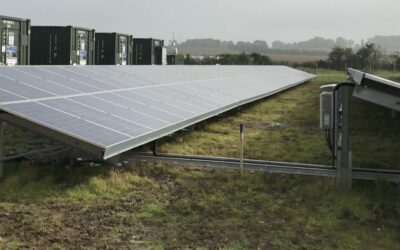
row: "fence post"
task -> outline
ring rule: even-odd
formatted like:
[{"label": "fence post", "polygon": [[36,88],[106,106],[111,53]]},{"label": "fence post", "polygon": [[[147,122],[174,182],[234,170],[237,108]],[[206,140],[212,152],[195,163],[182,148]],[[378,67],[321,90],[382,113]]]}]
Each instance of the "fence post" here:
[{"label": "fence post", "polygon": [[244,125],[242,124],[240,124],[240,169],[241,177],[245,176],[244,175],[243,157],[244,153]]}]

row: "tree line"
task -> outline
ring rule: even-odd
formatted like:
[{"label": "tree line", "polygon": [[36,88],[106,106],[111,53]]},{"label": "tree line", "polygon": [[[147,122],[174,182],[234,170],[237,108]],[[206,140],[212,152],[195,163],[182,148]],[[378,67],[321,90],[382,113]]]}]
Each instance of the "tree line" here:
[{"label": "tree line", "polygon": [[188,65],[269,65],[273,64],[273,63],[270,57],[256,53],[247,54],[243,52],[240,54],[223,54],[216,56],[202,56],[194,57],[187,54],[183,60],[183,64]]},{"label": "tree line", "polygon": [[[391,70],[396,71],[399,66],[400,68],[400,52],[393,52],[389,54],[384,52],[381,47],[373,43],[368,43],[357,49],[342,47],[335,47],[329,52],[327,60],[321,60],[316,63],[318,67],[341,70],[350,67],[365,70],[370,72],[378,69]],[[315,63],[303,63],[303,64],[299,66],[310,66],[314,65],[315,68]]]},{"label": "tree line", "polygon": [[314,62],[295,63],[283,62],[273,62],[269,56],[257,53],[247,53],[243,52],[240,54],[223,54],[216,56],[192,56],[187,54],[180,59],[181,63],[188,65],[261,65],[284,64],[295,67],[315,67],[339,70],[343,70],[349,67],[355,68],[371,72],[380,69],[397,71],[400,70],[400,52],[393,52],[390,54],[385,53],[380,47],[373,43],[368,43],[357,49],[336,46],[330,51],[327,60],[321,60]]},{"label": "tree line", "polygon": [[[213,50],[220,51],[220,53],[233,52],[257,53],[261,54],[270,53],[277,51],[301,51],[305,52],[320,51],[329,52],[333,47],[352,48],[357,50],[365,44],[363,40],[360,44],[357,44],[352,40],[341,37],[334,39],[328,39],[321,37],[316,37],[303,41],[290,43],[286,43],[278,40],[272,42],[271,45],[262,40],[256,40],[252,42],[244,41],[232,42],[234,41],[226,41],[215,39],[190,39],[177,44],[178,50],[186,51],[188,53],[195,53],[206,54],[206,51],[201,52],[207,48],[213,48]],[[380,46],[385,50],[391,52],[400,50],[400,36],[375,36],[366,40],[366,43],[373,43]]]}]

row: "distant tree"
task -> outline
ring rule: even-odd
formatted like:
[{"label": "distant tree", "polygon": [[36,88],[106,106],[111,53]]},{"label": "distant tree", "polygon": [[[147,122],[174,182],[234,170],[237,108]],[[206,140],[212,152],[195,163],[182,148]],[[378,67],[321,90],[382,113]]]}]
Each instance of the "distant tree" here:
[{"label": "distant tree", "polygon": [[186,54],[186,55],[183,61],[185,65],[196,65],[201,63],[196,59],[192,58],[192,56],[190,54]]},{"label": "distant tree", "polygon": [[191,65],[192,63],[190,54],[186,54],[184,58],[183,63],[186,65]]},{"label": "distant tree", "polygon": [[250,57],[243,52],[237,56],[236,64],[239,65],[246,65],[250,64]]},{"label": "distant tree", "polygon": [[354,43],[354,41],[350,40],[348,40],[342,37],[338,37],[336,40],[335,45],[337,47],[349,48],[353,47]]},{"label": "distant tree", "polygon": [[233,55],[227,54],[223,54],[219,56],[219,58],[218,63],[222,65],[231,65],[235,64],[234,60]]},{"label": "distant tree", "polygon": [[328,60],[332,65],[332,67],[336,69],[340,69],[342,67],[344,60],[344,49],[341,47],[334,47],[331,51],[328,56]]},{"label": "distant tree", "polygon": [[396,72],[398,68],[399,66],[400,68],[400,52],[394,52],[394,53],[389,55],[388,60],[389,58],[389,62],[392,66],[393,64],[393,72]]},{"label": "distant tree", "polygon": [[275,49],[285,49],[287,48],[287,44],[281,41],[277,40],[278,41],[274,41],[272,44],[272,48]]},{"label": "distant tree", "polygon": [[344,61],[344,68],[351,67],[356,67],[357,60],[352,48],[344,48],[344,53],[343,57]]},{"label": "distant tree", "polygon": [[354,65],[354,55],[352,49],[350,48],[334,47],[330,52],[328,55],[328,61],[331,65],[332,68],[336,69],[341,70],[349,66],[350,65]]},{"label": "distant tree", "polygon": [[256,65],[270,65],[272,64],[272,60],[268,56],[257,54],[259,53],[253,53],[250,55],[251,59],[251,64]]},{"label": "distant tree", "polygon": [[362,47],[360,48],[356,54],[358,58],[359,66],[362,69],[366,69],[370,71],[377,69],[380,65],[380,60],[383,54],[377,46],[373,43],[367,43]]},{"label": "distant tree", "polygon": [[218,64],[218,60],[214,57],[206,56],[207,57],[203,57],[205,58],[201,60],[201,64],[204,65],[214,65]]},{"label": "distant tree", "polygon": [[268,45],[266,41],[257,40],[253,42],[252,46],[251,51],[248,52],[257,53],[265,53],[267,52],[269,47],[268,46]]},{"label": "distant tree", "polygon": [[184,63],[185,59],[185,55],[179,54],[177,54],[175,60],[175,64],[177,65],[181,65],[186,63]]}]

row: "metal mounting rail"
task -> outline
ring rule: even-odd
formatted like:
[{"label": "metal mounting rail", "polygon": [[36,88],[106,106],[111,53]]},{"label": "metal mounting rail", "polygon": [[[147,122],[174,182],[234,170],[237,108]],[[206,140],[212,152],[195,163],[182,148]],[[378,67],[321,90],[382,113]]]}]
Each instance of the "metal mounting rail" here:
[{"label": "metal mounting rail", "polygon": [[[310,164],[284,162],[268,161],[245,159],[244,162],[244,166],[247,170],[254,171],[259,171],[268,173],[291,174],[315,176],[336,177],[336,170],[330,166]],[[159,154],[156,158],[150,153],[133,153],[133,159],[141,161],[152,162],[159,162],[176,165],[195,166],[210,167],[228,169],[239,169],[239,159],[233,158],[216,157],[187,155],[167,154]],[[400,183],[400,172],[388,170],[359,168],[354,168],[352,174],[353,179],[374,180],[383,179],[391,182]]]},{"label": "metal mounting rail", "polygon": [[5,157],[1,160],[0,161],[6,162],[7,161],[15,160],[23,158],[38,158],[36,157],[41,156],[52,155],[61,152],[67,151],[69,149],[61,146],[53,146],[47,148],[36,150],[31,151],[19,154],[7,156]]}]

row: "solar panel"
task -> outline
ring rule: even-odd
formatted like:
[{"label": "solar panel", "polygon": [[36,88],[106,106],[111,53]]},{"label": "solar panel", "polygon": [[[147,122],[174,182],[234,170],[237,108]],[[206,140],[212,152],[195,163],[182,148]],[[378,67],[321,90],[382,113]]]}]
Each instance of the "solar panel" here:
[{"label": "solar panel", "polygon": [[400,83],[399,83],[370,74],[357,70],[348,67],[347,71],[351,79],[356,85],[353,94],[353,96],[369,102],[377,104],[388,108],[400,112]]},{"label": "solar panel", "polygon": [[18,67],[0,67],[0,109],[4,111],[0,116],[4,120],[45,135],[93,154],[100,158],[106,159],[169,134],[203,120],[241,105],[248,103],[310,80],[315,75],[283,66],[175,66],[171,67],[161,66],[87,66],[83,67],[73,66],[18,66]]}]

